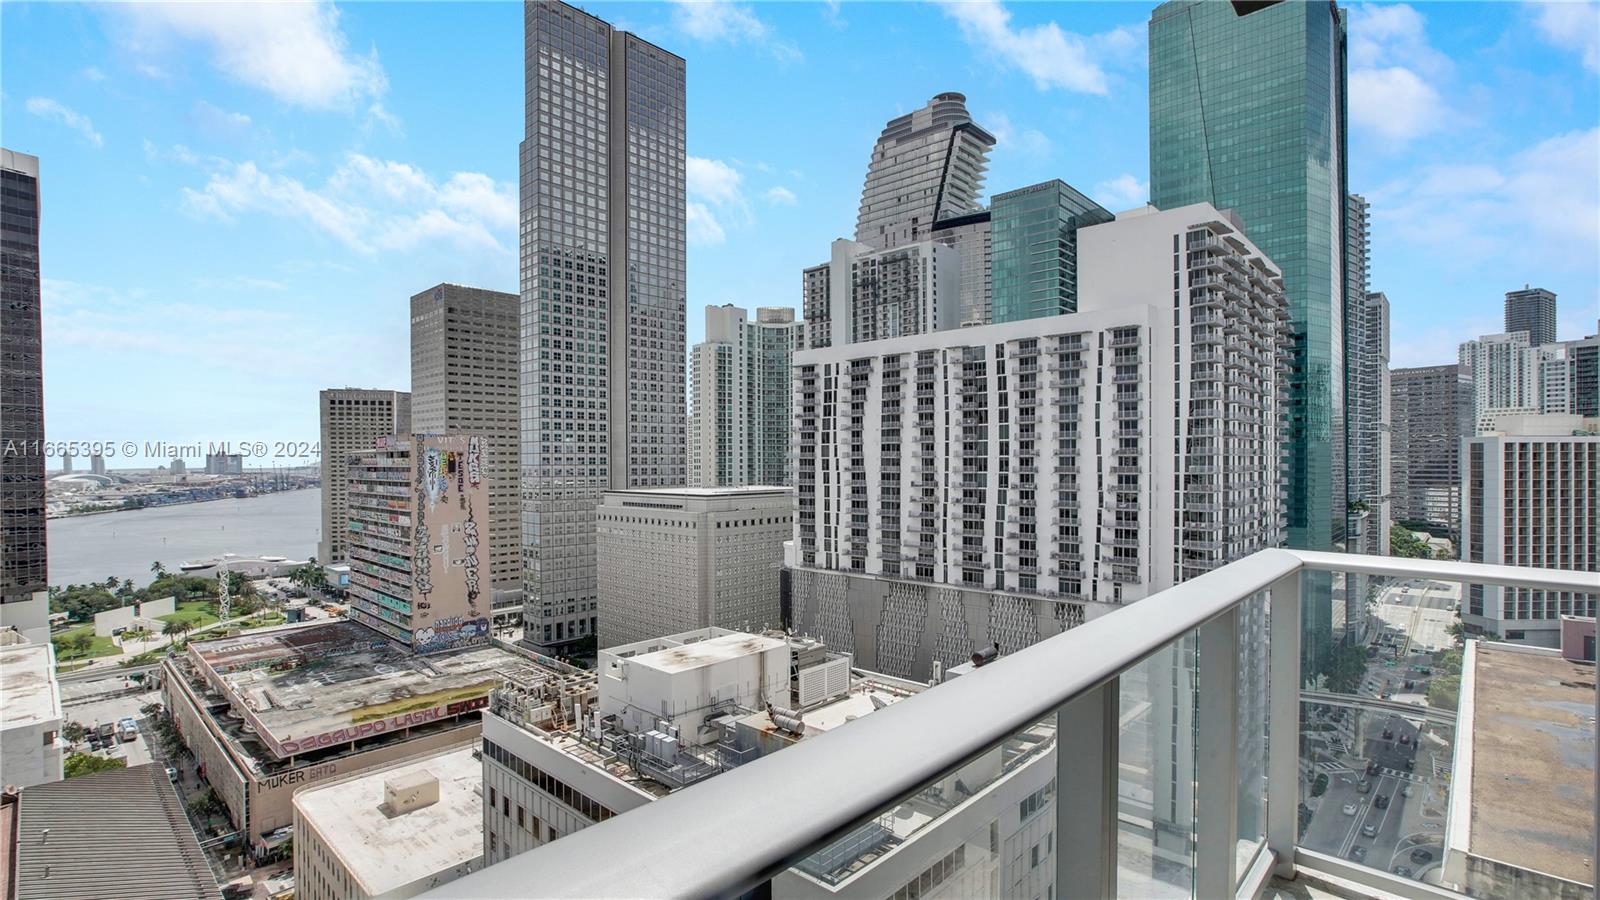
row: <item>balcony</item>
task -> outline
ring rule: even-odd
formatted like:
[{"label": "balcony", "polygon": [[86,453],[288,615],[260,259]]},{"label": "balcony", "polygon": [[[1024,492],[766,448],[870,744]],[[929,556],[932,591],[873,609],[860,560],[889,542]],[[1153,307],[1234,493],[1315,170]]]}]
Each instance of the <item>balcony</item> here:
[{"label": "balcony", "polygon": [[[1337,573],[1460,585],[1468,582],[1551,591],[1596,592],[1600,581],[1591,573],[1273,549],[1218,567],[842,726],[590,827],[426,893],[429,898],[784,896],[776,881],[822,871],[826,862],[856,863],[811,896],[883,896],[945,857],[949,844],[921,863],[920,828],[971,798],[991,819],[1002,805],[988,785],[1030,772],[1054,788],[1026,795],[1023,816],[1048,816],[1032,834],[1053,833],[1053,854],[1041,851],[1035,864],[1056,896],[1254,898],[1262,896],[1448,898],[1468,896],[1436,881],[1455,855],[1468,857],[1467,835],[1484,811],[1456,809],[1454,785],[1471,779],[1475,756],[1449,749],[1459,717],[1451,710],[1302,689],[1302,593]],[[1419,761],[1413,779],[1379,767],[1371,793],[1356,792],[1360,767],[1326,770],[1317,747],[1361,746],[1372,763],[1399,747],[1403,735],[1414,759],[1427,739],[1430,771]],[[1007,864],[991,847],[987,823],[965,843],[964,866],[998,869]],[[1460,727],[1469,729],[1467,701],[1473,656],[1525,657],[1538,650],[1476,650],[1467,645]],[[1369,824],[1395,848],[1359,862],[1346,846],[1365,846],[1383,838],[1355,837]],[[1531,761],[1519,790],[1554,788]],[[1409,829],[1400,819],[1427,811],[1437,827]],[[1591,716],[1594,670],[1589,666],[1585,686],[1591,697],[1577,712]],[[867,879],[874,870],[902,873],[890,885]],[[1552,857],[1567,864],[1593,844],[1587,843]],[[862,848],[859,836],[876,827],[885,838]],[[1344,841],[1333,856],[1323,833],[1336,830]],[[1413,863],[1436,871],[1433,881],[1418,880]],[[1584,766],[1593,753],[1592,737],[1575,764]],[[1546,719],[1556,713],[1528,706],[1527,716]],[[1575,792],[1594,789],[1580,780],[1563,784]],[[986,875],[964,896],[985,894]],[[1325,793],[1308,786],[1320,772]],[[1379,737],[1392,721],[1400,734]]]}]

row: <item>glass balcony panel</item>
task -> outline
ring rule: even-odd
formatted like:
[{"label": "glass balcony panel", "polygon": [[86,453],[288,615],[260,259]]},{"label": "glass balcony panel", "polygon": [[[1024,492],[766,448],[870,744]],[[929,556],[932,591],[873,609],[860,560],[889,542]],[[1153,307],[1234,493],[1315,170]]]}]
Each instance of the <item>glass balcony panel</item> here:
[{"label": "glass balcony panel", "polygon": [[1196,635],[1191,632],[1134,666],[1120,678],[1117,886],[1119,895],[1152,898],[1189,898],[1194,892],[1196,835],[1195,822]]}]

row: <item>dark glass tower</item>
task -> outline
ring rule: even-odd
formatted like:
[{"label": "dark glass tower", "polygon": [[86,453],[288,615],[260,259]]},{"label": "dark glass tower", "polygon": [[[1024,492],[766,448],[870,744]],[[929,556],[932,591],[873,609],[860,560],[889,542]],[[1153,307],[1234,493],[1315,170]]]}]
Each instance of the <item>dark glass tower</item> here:
[{"label": "dark glass tower", "polygon": [[1524,331],[1529,334],[1529,344],[1535,347],[1555,342],[1557,338],[1556,295],[1547,289],[1526,287],[1505,293],[1505,333]]},{"label": "dark glass tower", "polygon": [[520,459],[526,641],[542,647],[569,644],[596,634],[595,509],[606,489],[684,485],[687,474],[685,455],[685,65],[683,59],[565,3],[525,2],[525,138],[520,147],[521,260]]},{"label": "dark glass tower", "polygon": [[1077,312],[1077,229],[1112,221],[1115,216],[1061,180],[1054,180],[995,195],[991,200],[993,322],[1000,323]]},{"label": "dark glass tower", "polygon": [[[1151,203],[1162,209],[1203,201],[1237,212],[1252,239],[1282,270],[1294,331],[1294,357],[1290,380],[1287,502],[1288,544],[1298,548],[1331,549],[1343,541],[1346,509],[1343,317],[1346,174],[1346,60],[1344,16],[1329,0],[1257,4],[1172,0],[1156,8],[1149,22]],[[1317,670],[1331,634],[1331,591],[1313,583],[1306,593],[1308,667]]]},{"label": "dark glass tower", "polygon": [[[41,330],[39,161],[36,157],[0,149],[0,341],[4,351],[0,361],[0,605],[43,603],[36,595],[47,590],[47,574]],[[0,610],[0,622],[32,625],[33,616],[13,617]]]}]

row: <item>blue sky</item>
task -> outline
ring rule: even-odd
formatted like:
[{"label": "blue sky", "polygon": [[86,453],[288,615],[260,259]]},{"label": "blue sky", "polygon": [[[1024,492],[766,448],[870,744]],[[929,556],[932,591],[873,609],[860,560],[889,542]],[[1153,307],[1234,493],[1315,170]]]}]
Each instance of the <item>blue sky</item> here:
[{"label": "blue sky", "polygon": [[[182,4],[6,4],[0,5],[0,136],[6,147],[42,157],[47,434],[50,439],[183,442],[316,440],[316,390],[332,385],[408,387],[407,297],[442,280],[516,290],[516,147],[523,130],[520,3]],[[870,146],[884,122],[944,90],[964,91],[976,119],[999,136],[987,185],[991,193],[1059,176],[1115,210],[1143,202],[1147,175],[1146,3],[753,3],[592,3],[588,9],[687,57],[690,181],[689,342],[699,340],[705,304],[796,305],[802,267],[825,259],[829,240],[850,234]],[[1592,334],[1600,307],[1600,8],[1594,3],[1358,4],[1351,9],[1351,187],[1373,201],[1373,285],[1391,298],[1395,366],[1452,361],[1458,341],[1498,329],[1503,291],[1531,282],[1559,292],[1563,338]]]}]

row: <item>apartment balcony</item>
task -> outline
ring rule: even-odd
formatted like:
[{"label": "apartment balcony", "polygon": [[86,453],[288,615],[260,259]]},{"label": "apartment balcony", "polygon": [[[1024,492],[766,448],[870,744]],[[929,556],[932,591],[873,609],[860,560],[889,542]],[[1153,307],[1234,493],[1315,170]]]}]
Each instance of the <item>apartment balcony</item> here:
[{"label": "apartment balcony", "polygon": [[1054,387],[1061,388],[1081,388],[1085,382],[1082,377],[1075,375],[1063,375],[1054,379],[1051,383]]},{"label": "apartment balcony", "polygon": [[1080,358],[1074,358],[1068,360],[1051,363],[1046,366],[1047,371],[1053,373],[1067,373],[1079,371],[1084,369],[1086,365],[1084,361]]},{"label": "apartment balcony", "polygon": [[1136,333],[1131,335],[1123,335],[1115,336],[1107,341],[1107,346],[1114,349],[1119,348],[1135,348],[1141,346],[1141,340],[1138,334]]},{"label": "apartment balcony", "polygon": [[[975,775],[974,760],[993,759],[997,778],[1032,770],[1055,787],[1030,814],[1048,817],[1033,834],[1053,833],[1055,853],[1038,859],[1057,897],[1396,897],[1412,900],[1499,896],[1463,890],[1442,877],[1475,855],[1479,831],[1509,830],[1472,784],[1499,780],[1470,739],[1485,711],[1468,703],[1468,671],[1480,692],[1502,679],[1476,657],[1550,659],[1547,651],[1471,643],[1464,651],[1461,710],[1301,688],[1305,668],[1319,648],[1304,644],[1302,594],[1336,573],[1357,573],[1397,582],[1419,580],[1465,592],[1467,583],[1580,593],[1600,590],[1594,573],[1272,549],[1214,568],[1203,560],[1185,564],[1189,581],[1120,608],[778,753],[773,753],[423,894],[427,898],[781,896],[777,880],[840,863],[831,896],[864,896],[873,864],[915,877],[949,850],[919,847],[917,826],[966,801],[1003,805]],[[1591,764],[1591,724],[1587,746],[1552,773],[1527,760],[1528,784],[1515,788],[1500,809],[1519,805],[1530,788],[1593,795],[1594,773],[1557,781]],[[1532,831],[1514,837],[1555,864],[1581,866],[1594,839],[1591,811],[1577,817],[1571,845]],[[1568,713],[1526,703],[1516,711],[1536,729],[1584,731]],[[1006,866],[985,835],[966,841],[965,866]],[[1592,716],[1594,668],[1581,677],[1589,699],[1576,705],[1578,717]],[[959,776],[967,787],[942,808],[928,806]],[[861,846],[862,829],[876,829],[887,838]],[[1163,812],[1151,800],[1178,792]],[[1582,882],[1570,882],[1572,897],[1589,892]],[[1370,765],[1371,791],[1357,787]]]}]

